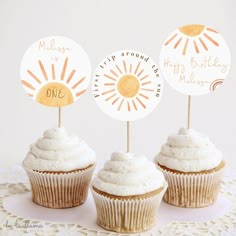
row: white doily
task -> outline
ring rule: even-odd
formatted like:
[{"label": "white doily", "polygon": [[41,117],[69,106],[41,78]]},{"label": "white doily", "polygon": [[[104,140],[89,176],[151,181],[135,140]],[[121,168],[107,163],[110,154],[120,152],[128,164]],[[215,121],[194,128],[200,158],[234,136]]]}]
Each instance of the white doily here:
[{"label": "white doily", "polygon": [[[21,196],[29,196],[29,192],[30,192],[28,180],[24,171],[21,167],[17,166],[10,169],[0,169],[0,235],[5,236],[19,236],[23,235],[44,236],[81,236],[107,236],[128,235],[126,234],[119,234],[95,228],[93,229],[84,226],[77,223],[64,223],[47,220],[41,220],[19,216],[7,210],[4,204],[4,200],[9,199],[18,194],[25,194]],[[147,232],[131,235],[156,236],[202,236],[206,235],[213,236],[236,236],[236,172],[233,171],[225,176],[221,187],[220,196],[230,202],[230,208],[221,216],[211,216],[212,220],[201,221],[203,220],[195,221],[172,221],[164,225],[158,226]],[[177,208],[175,215],[182,211],[181,208]],[[20,200],[14,204],[24,204],[24,201]],[[193,214],[199,209],[192,209]],[[184,217],[180,215],[179,219],[184,219]],[[190,210],[186,210],[187,214],[189,214]],[[159,218],[163,217],[159,213]]]}]

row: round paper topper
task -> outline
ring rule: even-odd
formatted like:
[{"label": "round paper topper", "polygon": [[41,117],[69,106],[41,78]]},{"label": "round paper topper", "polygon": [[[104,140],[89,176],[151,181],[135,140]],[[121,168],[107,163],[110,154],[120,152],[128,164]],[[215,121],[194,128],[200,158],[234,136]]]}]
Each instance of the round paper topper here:
[{"label": "round paper topper", "polygon": [[131,50],[117,51],[106,57],[98,66],[94,76],[93,85],[93,91],[96,102],[103,112],[116,119],[126,121],[130,121],[140,119],[152,112],[155,107],[159,103],[162,91],[162,80],[159,75],[159,71],[158,67],[148,56],[136,51]]},{"label": "round paper topper", "polygon": [[86,90],[89,84],[91,69],[90,63],[88,57],[83,49],[76,43],[72,40],[61,36],[53,36],[40,39],[36,42],[28,49],[23,57],[20,70],[21,81],[25,90],[29,96],[41,104],[52,107],[60,107],[68,105],[76,101]]},{"label": "round paper topper", "polygon": [[160,66],[162,75],[166,80],[175,90],[188,95],[203,95],[215,90],[218,86],[222,84],[229,71],[230,65],[230,51],[224,39],[214,29],[201,25],[189,25],[181,27],[172,33],[167,39],[161,49],[160,58]]}]

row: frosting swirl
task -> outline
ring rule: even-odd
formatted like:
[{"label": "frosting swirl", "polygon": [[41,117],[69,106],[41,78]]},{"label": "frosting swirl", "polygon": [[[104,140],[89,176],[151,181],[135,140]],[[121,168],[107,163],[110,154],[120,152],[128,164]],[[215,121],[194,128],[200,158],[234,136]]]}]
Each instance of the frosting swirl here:
[{"label": "frosting swirl", "polygon": [[118,196],[125,196],[138,195],[150,192],[156,190],[164,185],[165,180],[163,175],[155,166],[155,164],[150,161],[145,157],[141,155],[137,155],[132,153],[122,153],[116,152],[112,154],[111,159],[105,163],[104,168],[100,170],[95,178],[93,179],[92,184],[97,189],[110,194]]},{"label": "frosting swirl", "polygon": [[197,132],[191,129],[180,128],[178,134],[170,135],[167,140],[166,144],[162,145],[160,153],[155,157],[155,162],[159,163],[159,164],[171,169],[180,171],[185,172],[197,172],[211,169],[216,167],[220,164],[222,160],[222,156],[221,152],[217,149],[215,147],[210,141],[208,137]]},{"label": "frosting swirl", "polygon": [[30,150],[27,155],[22,164],[27,168],[40,171],[68,171],[85,168],[92,164],[94,164],[95,160],[95,153],[84,141],[73,135],[68,135],[68,134],[65,128],[53,128],[45,131],[42,138],[40,138],[34,143],[30,145]]}]

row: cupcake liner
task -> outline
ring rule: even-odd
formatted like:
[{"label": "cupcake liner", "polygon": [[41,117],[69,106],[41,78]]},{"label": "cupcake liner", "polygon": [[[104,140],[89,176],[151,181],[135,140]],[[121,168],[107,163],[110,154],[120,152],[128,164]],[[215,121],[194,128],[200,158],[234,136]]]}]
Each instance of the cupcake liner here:
[{"label": "cupcake liner", "polygon": [[154,195],[150,197],[140,197],[140,199],[132,199],[132,195],[130,199],[118,199],[111,197],[106,196],[101,194],[97,192],[91,187],[92,192],[97,211],[97,224],[103,228],[113,231],[120,232],[124,232],[128,233],[145,231],[149,229],[155,225],[157,217],[157,211],[163,196],[167,188],[167,181],[165,184],[161,192]]},{"label": "cupcake liner", "polygon": [[163,198],[164,201],[168,203],[179,207],[194,208],[206,207],[212,204],[216,201],[219,191],[220,184],[222,177],[223,171],[223,167],[211,173],[199,173],[195,174],[175,173],[164,169],[157,165],[158,169],[162,171],[168,184],[168,188]]},{"label": "cupcake liner", "polygon": [[54,172],[44,172],[36,171],[25,168],[29,178],[31,186],[32,192],[32,200],[39,205],[50,208],[67,208],[77,206],[85,202],[88,194],[88,189],[93,172],[94,168],[94,165],[82,170],[76,170],[72,172]]}]

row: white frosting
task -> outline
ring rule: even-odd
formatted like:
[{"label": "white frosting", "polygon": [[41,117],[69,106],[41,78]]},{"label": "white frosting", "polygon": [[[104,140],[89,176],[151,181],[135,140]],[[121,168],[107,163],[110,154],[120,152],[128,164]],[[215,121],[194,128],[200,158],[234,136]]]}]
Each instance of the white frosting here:
[{"label": "white frosting", "polygon": [[92,164],[94,164],[96,156],[94,151],[82,140],[76,136],[70,135],[69,136],[65,128],[53,128],[45,131],[42,138],[40,138],[34,143],[30,146],[30,150],[27,155],[22,164],[27,168],[40,171],[68,171],[85,168]]},{"label": "white frosting", "polygon": [[132,153],[120,153],[116,152],[112,154],[111,159],[106,162],[103,169],[99,171],[97,176],[93,179],[92,184],[95,188],[107,193],[118,196],[125,196],[138,195],[150,192],[156,190],[164,185],[165,180],[163,175],[155,166],[155,164],[150,161],[145,157],[141,155],[137,155]]},{"label": "white frosting", "polygon": [[159,163],[159,164],[169,168],[183,172],[197,172],[211,169],[217,167],[221,163],[222,159],[222,155],[220,151],[210,142],[209,138],[191,129],[187,129],[181,128],[178,133],[179,134],[170,135],[167,140],[167,143],[162,146],[159,154],[155,158],[155,162]]}]

